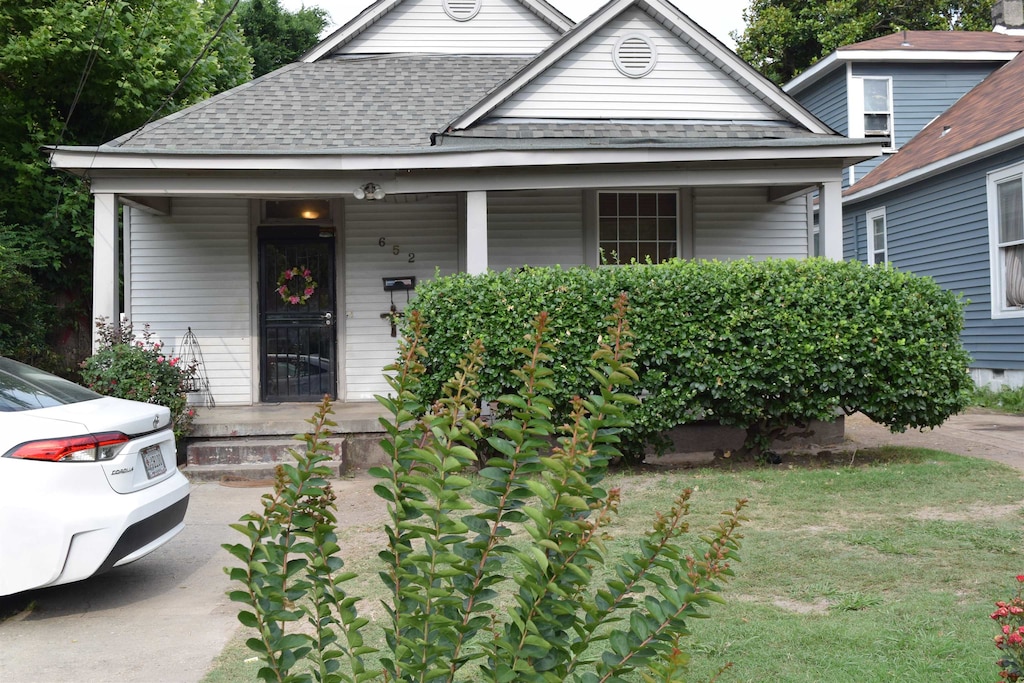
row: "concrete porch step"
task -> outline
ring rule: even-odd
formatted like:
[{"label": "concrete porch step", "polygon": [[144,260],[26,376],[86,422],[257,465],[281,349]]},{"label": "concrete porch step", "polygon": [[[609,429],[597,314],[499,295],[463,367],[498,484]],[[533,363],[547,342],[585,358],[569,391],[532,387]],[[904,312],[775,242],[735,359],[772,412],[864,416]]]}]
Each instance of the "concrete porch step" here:
[{"label": "concrete porch step", "polygon": [[[259,486],[270,488],[274,479],[276,467],[282,463],[248,463],[238,464],[187,465],[179,469],[190,481],[219,482],[226,486],[243,487]],[[330,461],[326,463],[332,470],[332,476],[340,476],[344,465],[339,461]]]},{"label": "concrete porch step", "polygon": [[[194,480],[220,480],[226,477],[236,477],[240,479],[259,479],[272,478],[277,464],[293,462],[291,448],[301,452],[305,447],[304,441],[288,436],[277,435],[216,439],[190,438],[185,445],[185,455],[182,472]],[[373,466],[386,463],[387,459],[379,445],[380,433],[331,435],[326,440],[333,450],[328,464],[336,475],[354,474]]]}]

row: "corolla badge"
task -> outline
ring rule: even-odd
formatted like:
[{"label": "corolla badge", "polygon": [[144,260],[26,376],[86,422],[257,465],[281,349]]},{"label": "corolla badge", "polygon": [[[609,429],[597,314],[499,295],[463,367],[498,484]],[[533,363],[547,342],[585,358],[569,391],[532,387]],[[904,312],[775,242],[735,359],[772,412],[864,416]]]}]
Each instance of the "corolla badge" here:
[{"label": "corolla badge", "polygon": [[126,468],[116,469],[111,472],[112,477],[114,475],[131,473],[134,468],[132,467],[128,467]]}]

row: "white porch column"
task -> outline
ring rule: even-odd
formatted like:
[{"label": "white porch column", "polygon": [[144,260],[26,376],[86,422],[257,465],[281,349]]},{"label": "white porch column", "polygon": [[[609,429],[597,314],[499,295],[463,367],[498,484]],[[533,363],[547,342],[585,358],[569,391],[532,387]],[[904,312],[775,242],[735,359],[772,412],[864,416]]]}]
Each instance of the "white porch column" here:
[{"label": "white porch column", "polygon": [[484,273],[488,267],[487,210],[487,191],[471,191],[466,193],[466,271],[470,274],[477,274]]},{"label": "white porch column", "polygon": [[119,236],[118,199],[116,194],[96,194],[94,202],[94,232],[93,303],[92,317],[93,329],[93,352],[97,350],[96,333],[96,318],[102,317],[115,324],[119,324],[120,302],[119,271]]},{"label": "white porch column", "polygon": [[842,193],[842,187],[841,180],[822,182],[819,187],[819,241],[821,257],[839,261],[843,259]]}]

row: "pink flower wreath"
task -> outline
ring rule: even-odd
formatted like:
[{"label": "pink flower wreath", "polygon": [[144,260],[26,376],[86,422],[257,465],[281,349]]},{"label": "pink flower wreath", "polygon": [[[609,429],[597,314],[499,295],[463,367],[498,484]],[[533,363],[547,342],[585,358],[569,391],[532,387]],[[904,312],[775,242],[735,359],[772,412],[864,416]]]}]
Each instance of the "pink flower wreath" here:
[{"label": "pink flower wreath", "polygon": [[[315,292],[318,285],[312,278],[311,271],[303,265],[284,270],[280,275],[277,281],[277,292],[285,303],[297,305],[306,303]],[[298,285],[297,289],[292,288]]]}]

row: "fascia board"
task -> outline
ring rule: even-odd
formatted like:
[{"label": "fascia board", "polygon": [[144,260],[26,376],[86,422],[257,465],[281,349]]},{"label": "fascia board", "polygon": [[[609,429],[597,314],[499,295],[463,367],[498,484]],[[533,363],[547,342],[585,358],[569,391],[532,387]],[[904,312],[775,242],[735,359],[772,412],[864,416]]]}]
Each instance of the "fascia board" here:
[{"label": "fascia board", "polygon": [[800,105],[786,96],[781,97],[777,87],[672,4],[656,0],[612,0],[555,43],[506,82],[487,95],[446,126],[444,130],[463,130],[479,121],[607,24],[632,5],[645,5],[697,40],[712,62],[723,65],[733,76],[746,81],[766,100],[812,132],[826,134],[833,132]]},{"label": "fascia board", "polygon": [[[556,189],[588,189],[623,188],[623,169],[592,166],[580,169],[553,168],[508,170],[494,169],[490,173],[466,169],[443,173],[429,172],[410,174],[374,174],[358,172],[343,174],[310,173],[299,177],[282,178],[277,174],[253,174],[149,176],[125,173],[91,179],[91,191],[96,194],[113,194],[152,198],[187,196],[233,196],[246,197],[331,196],[346,195],[370,180],[380,183],[389,194]],[[629,168],[627,185],[633,187],[710,187],[714,186],[777,187],[809,187],[832,180],[839,182],[841,170],[837,165],[799,164],[792,165],[753,164],[742,167],[716,168],[701,164],[689,166],[675,164],[654,168]]]},{"label": "fascia board", "polygon": [[987,62],[1010,61],[1019,53],[1015,51],[918,51],[896,50],[846,50],[840,49],[821,60],[783,86],[784,91],[791,94],[797,93],[820,80],[845,63],[856,62],[936,62],[940,63],[957,62]]},{"label": "fascia board", "polygon": [[315,153],[304,155],[262,155],[246,154],[202,155],[139,153],[97,152],[97,148],[49,149],[52,168],[85,175],[106,171],[165,172],[248,171],[252,172],[367,171],[393,171],[431,169],[480,169],[496,167],[548,167],[552,166],[638,164],[677,162],[717,162],[792,160],[841,160],[873,158],[881,153],[881,145],[875,142],[854,142],[796,145],[767,145],[762,141],[728,147],[605,148],[576,150],[554,149],[503,149],[442,151],[434,148],[428,153],[344,155]]},{"label": "fascia board", "polygon": [[840,66],[840,61],[835,51],[823,59],[819,61],[783,86],[782,89],[786,92],[791,94],[797,92],[819,80]]},{"label": "fascia board", "polygon": [[[889,192],[957,168],[1017,146],[1024,144],[1024,128],[1005,136],[906,173],[863,190],[850,193],[843,198],[844,203],[854,203]],[[856,184],[852,187],[856,191]]]},{"label": "fascia board", "polygon": [[966,51],[944,50],[939,51],[917,50],[841,50],[835,53],[838,59],[844,61],[871,62],[963,62],[1008,61],[1016,57],[1019,51]]}]

